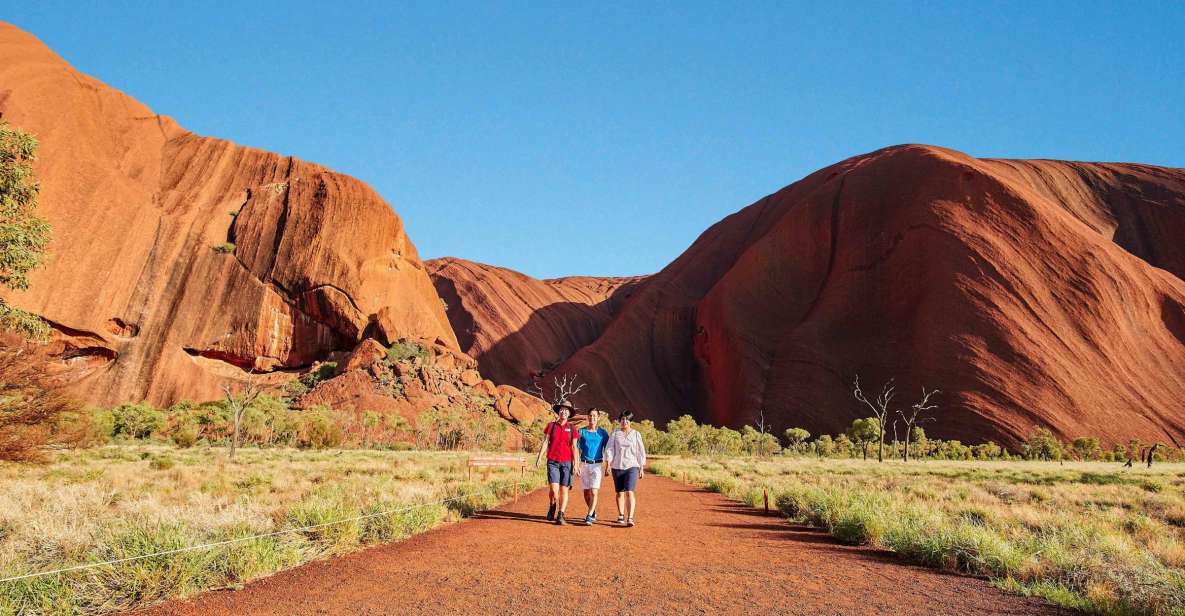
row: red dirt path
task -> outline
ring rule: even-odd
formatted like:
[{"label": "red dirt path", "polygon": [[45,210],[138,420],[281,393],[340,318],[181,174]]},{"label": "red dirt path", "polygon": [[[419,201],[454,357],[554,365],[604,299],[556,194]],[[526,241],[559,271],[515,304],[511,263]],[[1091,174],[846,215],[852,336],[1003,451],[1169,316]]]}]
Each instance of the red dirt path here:
[{"label": "red dirt path", "polygon": [[[1004,593],[980,579],[951,575],[904,564],[884,552],[840,545],[823,533],[791,525],[777,516],[736,504],[718,495],[649,474],[641,481],[637,527],[627,530],[602,522],[592,528],[576,524],[560,527],[544,522],[547,494],[541,490],[497,510],[396,543],[364,550],[344,557],[312,563],[247,585],[240,591],[214,591],[189,600],[159,605],[140,614],[212,615],[267,614],[367,615],[388,614],[738,614],[1067,614],[1042,602]],[[599,507],[602,518],[616,516],[610,499]],[[573,517],[583,517],[583,501],[568,506]]]}]

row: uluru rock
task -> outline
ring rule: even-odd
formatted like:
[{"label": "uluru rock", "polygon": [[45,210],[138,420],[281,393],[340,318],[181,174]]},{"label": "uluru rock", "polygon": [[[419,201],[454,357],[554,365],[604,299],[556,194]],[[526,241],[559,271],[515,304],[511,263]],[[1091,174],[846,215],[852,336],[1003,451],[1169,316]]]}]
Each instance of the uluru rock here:
[{"label": "uluru rock", "polygon": [[74,387],[78,394],[99,405],[141,399],[164,405],[181,398],[217,398],[219,384],[241,378],[246,370],[295,370],[352,348],[368,334],[384,344],[401,335],[428,339],[456,349],[456,340],[426,271],[398,216],[369,186],[353,178],[293,158],[193,134],[127,96],[79,72],[28,33],[0,23],[0,117],[39,138],[40,148],[35,170],[41,185],[40,211],[53,224],[52,260],[34,275],[29,291],[5,294],[5,300],[43,316],[55,328],[62,362],[81,364]]},{"label": "uluru rock", "polygon": [[853,401],[851,383],[858,374],[867,390],[895,377],[902,407],[914,401],[923,386],[943,390],[928,434],[974,442],[992,439],[1014,447],[1037,426],[1049,427],[1062,437],[1097,436],[1112,444],[1131,438],[1185,444],[1185,170],[1142,165],[979,159],[943,148],[909,145],[883,149],[827,167],[732,215],[707,230],[684,254],[641,286],[599,337],[553,371],[580,374],[590,384],[583,403],[630,409],[661,422],[688,411],[705,421],[736,426],[754,422],[762,409],[777,431],[797,425],[816,433],[836,433],[868,413]]},{"label": "uluru rock", "polygon": [[597,339],[617,312],[644,281],[646,277],[570,277],[546,280],[538,280],[512,270],[454,258],[427,260],[427,269],[441,298],[448,305],[447,314],[463,350],[477,360],[482,374],[497,382],[526,388],[534,376],[560,364],[576,351]]}]

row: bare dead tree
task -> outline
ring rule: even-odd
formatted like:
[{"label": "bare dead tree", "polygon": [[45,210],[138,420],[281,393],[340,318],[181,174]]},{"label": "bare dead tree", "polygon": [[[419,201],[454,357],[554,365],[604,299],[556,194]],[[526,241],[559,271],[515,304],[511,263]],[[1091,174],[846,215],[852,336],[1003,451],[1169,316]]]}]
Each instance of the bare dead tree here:
[{"label": "bare dead tree", "polygon": [[232,384],[226,384],[222,386],[233,421],[233,433],[230,445],[230,459],[233,460],[239,444],[241,423],[245,412],[264,391],[257,380],[249,378],[242,386],[236,395]]},{"label": "bare dead tree", "polygon": [[[562,377],[558,376],[554,377],[552,386],[545,388],[540,376],[534,376],[527,391],[550,403],[553,407],[563,403],[572,403],[571,399],[588,385],[579,381],[579,376],[575,374],[569,375],[565,373]],[[549,389],[550,393],[545,390]]]},{"label": "bare dead tree", "polygon": [[869,407],[878,420],[879,445],[878,450],[878,461],[883,462],[883,454],[885,431],[885,425],[895,393],[895,387],[892,378],[884,384],[881,391],[873,401],[868,400],[861,388],[857,374],[854,384],[854,398]]},{"label": "bare dead tree", "polygon": [[760,433],[760,438],[758,442],[758,457],[764,457],[764,451],[763,453],[765,439],[764,439],[766,432],[766,423],[764,419],[764,410],[759,408],[759,418],[758,425]]},{"label": "bare dead tree", "polygon": [[908,462],[909,458],[909,448],[912,436],[912,431],[915,424],[933,420],[933,418],[925,416],[922,414],[938,407],[929,400],[935,394],[940,393],[937,389],[927,392],[923,385],[922,392],[922,397],[919,402],[911,406],[911,410],[908,414],[904,411],[898,409],[898,413],[901,417],[905,425],[906,430],[905,441],[905,446],[903,454],[903,460]]}]

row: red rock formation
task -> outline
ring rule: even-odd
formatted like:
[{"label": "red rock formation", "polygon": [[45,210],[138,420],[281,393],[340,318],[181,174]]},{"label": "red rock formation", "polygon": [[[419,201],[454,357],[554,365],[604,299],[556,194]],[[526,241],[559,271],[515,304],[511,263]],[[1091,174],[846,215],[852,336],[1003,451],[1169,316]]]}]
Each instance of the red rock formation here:
[{"label": "red rock formation", "polygon": [[850,382],[859,374],[868,390],[895,376],[903,404],[913,401],[923,385],[942,389],[937,422],[925,425],[930,434],[969,441],[996,440],[1013,446],[1039,424],[1067,438],[1093,434],[1112,442],[1135,438],[1185,443],[1185,170],[1126,164],[981,160],[951,150],[913,145],[888,148],[829,166],[711,226],[681,257],[641,287],[597,341],[579,351],[554,372],[579,372],[592,386],[581,401],[637,411],[661,421],[690,410],[704,420],[733,425],[753,422],[760,408],[779,430],[793,426],[834,434],[868,412],[853,401]]},{"label": "red rock formation", "polygon": [[219,383],[242,376],[244,369],[291,370],[353,347],[367,335],[384,342],[411,335],[456,348],[456,341],[425,270],[398,217],[372,189],[360,181],[296,159],[195,135],[123,94],[73,69],[34,37],[10,25],[0,23],[0,115],[15,126],[35,134],[41,143],[36,171],[42,186],[39,210],[54,224],[51,265],[33,275],[31,291],[6,295],[10,302],[44,316],[57,329],[62,360],[83,365],[76,388],[81,395],[98,404],[143,399],[162,405],[180,398],[217,398]]},{"label": "red rock formation", "polygon": [[533,376],[560,364],[576,351],[597,339],[616,313],[646,277],[612,278],[574,277],[546,280],[538,280],[508,269],[452,258],[427,260],[427,269],[440,296],[447,305],[447,314],[463,350],[478,360],[481,373],[497,382],[526,387]]}]

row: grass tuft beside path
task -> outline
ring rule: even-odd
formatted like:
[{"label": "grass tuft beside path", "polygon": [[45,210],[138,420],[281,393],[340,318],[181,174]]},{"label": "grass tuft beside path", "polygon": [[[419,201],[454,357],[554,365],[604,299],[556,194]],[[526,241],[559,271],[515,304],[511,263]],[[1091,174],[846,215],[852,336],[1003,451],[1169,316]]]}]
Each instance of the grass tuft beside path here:
[{"label": "grass tuft beside path", "polygon": [[1061,605],[1099,614],[1185,614],[1185,464],[1160,465],[1152,469],[1124,469],[1117,464],[1018,462],[886,462],[777,457],[765,459],[662,459],[652,464],[657,473],[698,484],[737,500],[761,507],[767,490],[775,507],[791,518],[824,529],[843,542],[892,550],[907,561],[956,572],[990,577],[998,586],[1016,593],[1043,597]]},{"label": "grass tuft beside path", "polygon": [[[367,545],[397,540],[504,501],[518,489],[524,492],[541,485],[537,472],[520,481],[518,470],[495,469],[489,481],[466,482],[465,452],[306,451],[287,449],[243,449],[233,464],[222,449],[176,449],[160,446],[113,446],[90,450],[63,452],[48,466],[0,465],[0,578],[112,560],[376,514],[368,518],[212,548],[0,584],[0,614],[94,614],[118,611],[216,588],[233,587],[312,560],[353,551]],[[434,502],[464,496],[444,506]]]}]

